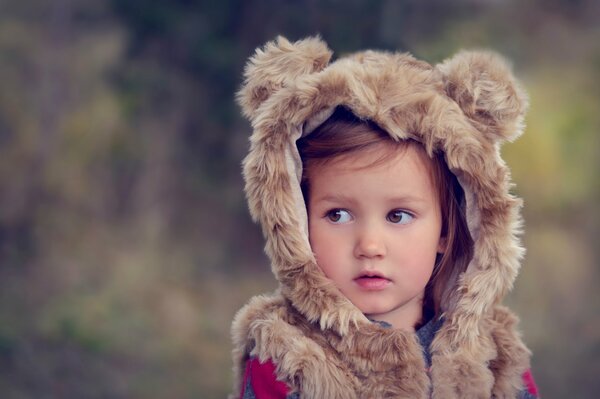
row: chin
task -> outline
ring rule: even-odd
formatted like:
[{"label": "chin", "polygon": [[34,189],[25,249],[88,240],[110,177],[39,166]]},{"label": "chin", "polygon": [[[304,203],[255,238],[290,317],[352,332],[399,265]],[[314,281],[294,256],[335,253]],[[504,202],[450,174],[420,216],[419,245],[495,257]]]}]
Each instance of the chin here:
[{"label": "chin", "polygon": [[366,315],[378,315],[387,313],[391,310],[389,308],[381,306],[376,306],[370,305],[372,306],[357,306],[362,313]]}]

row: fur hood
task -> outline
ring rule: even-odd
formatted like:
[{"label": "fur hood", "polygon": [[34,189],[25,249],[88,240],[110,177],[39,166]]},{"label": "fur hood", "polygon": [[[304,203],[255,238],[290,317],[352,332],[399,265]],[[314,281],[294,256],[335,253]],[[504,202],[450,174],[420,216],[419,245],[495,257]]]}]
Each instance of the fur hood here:
[{"label": "fur hood", "polygon": [[[246,66],[244,83],[236,98],[253,127],[250,152],[243,163],[246,193],[252,218],[261,224],[273,272],[281,287],[273,296],[256,298],[237,315],[233,325],[234,357],[239,367],[250,354],[276,359],[278,375],[283,379],[305,380],[296,383],[308,397],[351,397],[359,395],[348,386],[368,383],[370,370],[399,369],[393,378],[409,381],[395,397],[422,397],[430,389],[427,375],[416,371],[423,365],[414,334],[382,328],[373,324],[337,290],[319,269],[309,243],[306,211],[300,187],[302,166],[295,144],[297,139],[309,133],[331,115],[336,106],[344,105],[360,118],[372,120],[396,139],[417,139],[430,153],[442,151],[449,168],[457,177],[465,193],[467,222],[474,244],[473,256],[466,270],[451,287],[453,300],[443,306],[445,322],[432,344],[432,362],[431,377],[434,397],[514,397],[519,386],[518,377],[528,365],[529,354],[514,329],[515,318],[499,304],[515,280],[524,251],[519,242],[521,201],[512,195],[509,171],[500,157],[500,144],[517,138],[523,131],[523,119],[528,103],[526,95],[501,57],[488,51],[462,52],[434,67],[407,54],[369,51],[352,54],[331,62],[332,53],[320,38],[310,38],[293,43],[281,37],[257,50]],[[343,375],[318,363],[332,349],[341,362],[354,364]],[[312,362],[326,381],[321,388],[307,386]],[[289,358],[294,349],[303,355]],[[370,391],[369,395],[379,398],[379,391]],[[380,372],[378,385],[384,385]]]}]

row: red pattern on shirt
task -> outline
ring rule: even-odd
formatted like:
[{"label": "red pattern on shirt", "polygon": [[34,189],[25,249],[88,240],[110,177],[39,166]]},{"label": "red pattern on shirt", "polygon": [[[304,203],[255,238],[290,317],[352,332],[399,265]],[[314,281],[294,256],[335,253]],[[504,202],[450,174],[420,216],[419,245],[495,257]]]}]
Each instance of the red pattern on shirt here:
[{"label": "red pattern on shirt", "polygon": [[242,399],[247,384],[248,378],[256,399],[285,399],[288,392],[288,386],[283,382],[276,380],[275,366],[271,359],[262,364],[257,358],[251,358],[246,364],[241,395]]},{"label": "red pattern on shirt", "polygon": [[528,392],[532,395],[536,397],[538,397],[538,389],[530,369],[528,369],[523,375],[523,380],[526,388]]}]

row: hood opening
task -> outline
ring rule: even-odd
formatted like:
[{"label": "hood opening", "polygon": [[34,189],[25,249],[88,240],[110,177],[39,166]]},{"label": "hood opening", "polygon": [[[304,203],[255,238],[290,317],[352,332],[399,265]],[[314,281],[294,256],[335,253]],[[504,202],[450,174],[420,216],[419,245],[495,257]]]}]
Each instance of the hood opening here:
[{"label": "hood opening", "polygon": [[[427,154],[423,151],[423,156],[431,159],[430,177],[436,189],[442,216],[442,236],[448,248],[444,252],[437,255],[433,272],[425,290],[425,296],[423,304],[423,319],[417,324],[423,324],[434,316],[441,317],[450,303],[456,302],[456,285],[459,274],[465,272],[473,254],[473,240],[467,226],[466,205],[464,190],[455,175],[449,170],[442,153]],[[300,185],[307,214],[310,213],[308,198],[310,188],[306,168],[308,163],[312,167],[343,157],[350,156],[354,153],[367,150],[378,144],[390,145],[374,162],[363,166],[367,168],[379,165],[406,148],[406,145],[414,145],[415,140],[410,138],[395,140],[384,130],[372,121],[359,118],[352,110],[344,106],[337,106],[332,111],[318,113],[316,117],[320,123],[310,120],[303,125],[315,126],[309,132],[305,127],[303,136],[295,142],[302,164]],[[320,121],[324,115],[330,115],[327,119]],[[423,144],[416,142],[419,147]]]}]

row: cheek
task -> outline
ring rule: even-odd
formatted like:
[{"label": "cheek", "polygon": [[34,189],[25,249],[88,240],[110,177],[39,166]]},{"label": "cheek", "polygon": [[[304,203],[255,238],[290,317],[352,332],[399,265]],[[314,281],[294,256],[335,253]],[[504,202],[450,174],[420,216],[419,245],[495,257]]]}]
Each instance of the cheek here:
[{"label": "cheek", "polygon": [[437,254],[439,238],[434,235],[426,235],[418,234],[413,237],[401,248],[398,247],[397,258],[398,262],[407,265],[410,269],[410,274],[415,281],[428,281],[433,271]]},{"label": "cheek", "polygon": [[433,272],[435,260],[435,256],[431,256],[431,253],[421,254],[414,253],[415,256],[411,259],[404,258],[402,261],[405,267],[401,269],[402,284],[406,289],[411,291],[424,289],[431,277]]},{"label": "cheek", "polygon": [[341,248],[339,238],[326,229],[322,228],[317,225],[312,225],[309,228],[309,239],[312,251],[315,255],[318,265],[328,277],[336,272],[336,260],[340,258],[341,254]]},{"label": "cheek", "polygon": [[419,269],[422,274],[428,278],[429,278],[433,271],[438,252],[437,253],[438,245],[438,241],[434,242],[428,243],[429,244],[421,249],[419,259],[421,264]]}]

